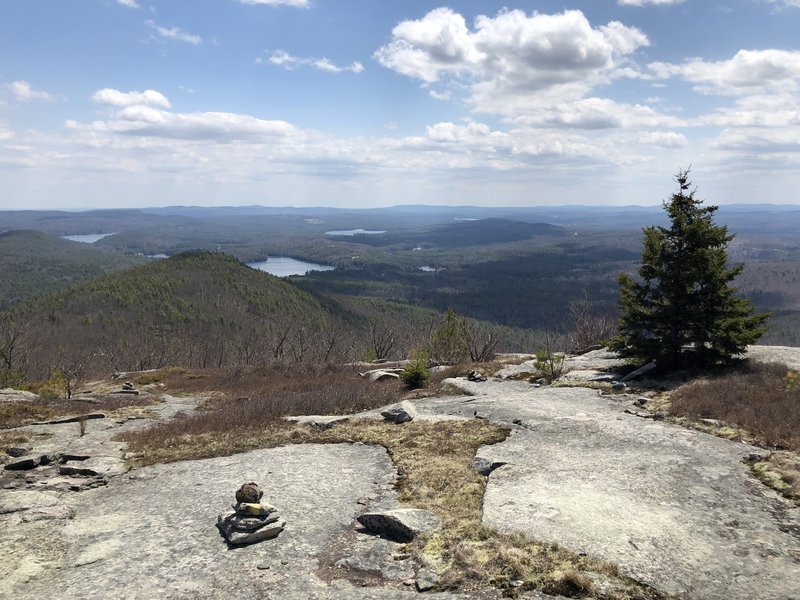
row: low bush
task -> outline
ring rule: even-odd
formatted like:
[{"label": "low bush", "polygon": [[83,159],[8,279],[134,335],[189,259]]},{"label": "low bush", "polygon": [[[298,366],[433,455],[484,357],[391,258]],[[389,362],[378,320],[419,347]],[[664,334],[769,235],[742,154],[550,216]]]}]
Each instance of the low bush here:
[{"label": "low bush", "polygon": [[428,368],[429,358],[429,354],[421,350],[417,350],[412,352],[409,363],[404,368],[400,375],[401,379],[409,389],[417,389],[423,387],[431,375]]},{"label": "low bush", "polygon": [[713,419],[722,421],[729,426],[735,426],[749,432],[757,442],[782,449],[800,450],[800,389],[793,384],[793,377],[785,365],[752,363],[717,377],[693,381],[678,388],[671,396],[671,415],[696,419]]}]

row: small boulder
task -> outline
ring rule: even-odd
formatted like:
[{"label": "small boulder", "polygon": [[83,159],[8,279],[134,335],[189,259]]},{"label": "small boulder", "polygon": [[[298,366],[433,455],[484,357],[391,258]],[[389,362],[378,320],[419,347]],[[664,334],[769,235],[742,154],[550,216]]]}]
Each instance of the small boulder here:
[{"label": "small boulder", "polygon": [[27,448],[19,447],[7,447],[6,450],[6,454],[14,458],[18,458],[26,455],[31,451]]},{"label": "small boulder", "polygon": [[651,362],[635,370],[622,378],[620,381],[625,382],[638,378],[650,372],[656,368],[657,364],[655,362]]},{"label": "small boulder", "polygon": [[235,498],[237,503],[252,503],[254,504],[259,503],[263,495],[263,492],[256,483],[252,482],[242,485],[236,493]]},{"label": "small boulder", "polygon": [[394,541],[405,543],[410,542],[420,534],[433,532],[440,527],[440,518],[431,512],[423,509],[406,508],[375,512],[364,513],[356,519],[367,531]]},{"label": "small boulder", "polygon": [[474,470],[484,476],[488,476],[496,469],[506,464],[505,462],[492,461],[476,455],[471,465]]},{"label": "small boulder", "polygon": [[407,401],[403,401],[398,404],[389,407],[383,411],[381,413],[385,420],[398,424],[412,421],[417,415],[417,411],[413,404]]},{"label": "small boulder", "polygon": [[375,382],[391,380],[400,380],[400,374],[389,371],[377,370],[379,371],[372,371],[365,375],[367,379],[372,382]]},{"label": "small boulder", "polygon": [[419,592],[426,592],[432,590],[438,584],[439,580],[438,576],[432,571],[426,568],[421,568],[418,572],[416,577],[415,584],[416,590]]}]

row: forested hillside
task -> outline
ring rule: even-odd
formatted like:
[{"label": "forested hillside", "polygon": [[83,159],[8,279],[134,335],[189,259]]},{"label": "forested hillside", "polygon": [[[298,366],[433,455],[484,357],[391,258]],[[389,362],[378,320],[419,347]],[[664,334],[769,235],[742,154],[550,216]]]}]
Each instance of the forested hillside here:
[{"label": "forested hillside", "polygon": [[125,255],[94,246],[65,240],[39,231],[27,230],[0,232],[0,281],[4,282],[0,289],[0,312],[22,301],[56,291],[75,283],[145,262],[144,258]]},{"label": "forested hillside", "polygon": [[79,368],[86,370],[139,370],[174,364],[209,367],[236,364],[263,364],[271,358],[293,355],[299,359],[321,340],[323,330],[335,327],[342,317],[308,293],[286,281],[247,267],[231,257],[218,253],[187,253],[132,269],[104,276],[19,306],[13,312],[13,321],[23,330],[26,343],[37,351],[28,353],[29,370],[35,377],[44,375],[55,366],[64,370]]}]

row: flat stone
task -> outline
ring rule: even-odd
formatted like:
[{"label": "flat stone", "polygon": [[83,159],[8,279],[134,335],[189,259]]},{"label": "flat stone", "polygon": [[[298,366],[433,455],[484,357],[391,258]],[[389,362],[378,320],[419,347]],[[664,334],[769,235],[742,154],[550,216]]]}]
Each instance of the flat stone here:
[{"label": "flat stone", "polygon": [[220,530],[223,536],[231,545],[243,545],[256,543],[273,538],[280,534],[285,529],[285,522],[281,522],[268,525],[251,532],[228,530]]},{"label": "flat stone", "polygon": [[34,509],[39,510],[62,505],[63,503],[55,492],[41,491],[15,490],[13,491],[6,491],[0,494],[0,515],[26,511]]},{"label": "flat stone", "polygon": [[400,542],[410,542],[419,535],[432,532],[438,529],[441,525],[439,517],[433,513],[423,509],[402,508],[384,511],[364,513],[357,518],[358,522],[371,533],[382,536],[388,539]]},{"label": "flat stone", "polygon": [[277,508],[267,503],[239,503],[233,506],[235,512],[240,515],[254,517],[261,517],[269,515],[277,510]]},{"label": "flat stone", "polygon": [[39,464],[38,460],[31,458],[24,458],[24,459],[11,462],[5,465],[4,464],[4,469],[10,471],[26,471],[35,469]]},{"label": "flat stone", "polygon": [[129,469],[121,458],[100,456],[101,457],[94,457],[84,461],[80,461],[74,464],[64,464],[59,467],[59,474],[64,475],[86,477],[111,477],[123,474]]},{"label": "flat stone", "polygon": [[402,401],[402,402],[384,409],[381,413],[385,420],[398,424],[412,421],[416,417],[417,413],[415,406],[411,403],[407,401]]}]

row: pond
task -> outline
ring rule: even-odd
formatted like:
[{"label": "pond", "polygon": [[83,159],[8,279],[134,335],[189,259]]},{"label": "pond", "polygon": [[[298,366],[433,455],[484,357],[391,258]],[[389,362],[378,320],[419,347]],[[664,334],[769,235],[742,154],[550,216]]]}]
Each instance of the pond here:
[{"label": "pond", "polygon": [[103,238],[115,235],[118,233],[114,232],[112,233],[98,233],[92,234],[74,235],[70,235],[60,236],[64,239],[76,242],[85,243],[94,243]]},{"label": "pond", "polygon": [[340,230],[334,230],[325,232],[325,235],[338,236],[344,236],[367,235],[374,235],[383,234],[387,232],[384,230],[367,230],[359,228],[360,229]]},{"label": "pond", "polygon": [[294,275],[305,275],[311,271],[327,271],[332,270],[336,267],[303,261],[288,257],[268,257],[267,261],[248,263],[247,266],[266,272],[279,277],[284,277]]}]

